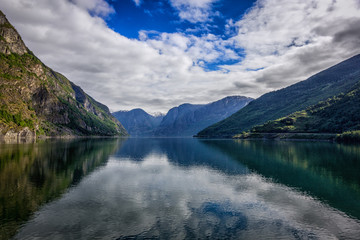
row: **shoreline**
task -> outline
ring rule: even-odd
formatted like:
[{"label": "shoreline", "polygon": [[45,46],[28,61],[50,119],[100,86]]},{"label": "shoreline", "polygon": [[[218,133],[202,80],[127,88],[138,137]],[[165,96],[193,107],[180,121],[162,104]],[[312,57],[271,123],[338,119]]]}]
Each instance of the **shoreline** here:
[{"label": "shoreline", "polygon": [[121,136],[80,136],[74,135],[52,136],[46,136],[42,135],[34,137],[30,136],[24,137],[20,136],[13,138],[9,138],[2,136],[0,138],[0,144],[32,143],[50,140],[64,140],[87,139],[113,139],[118,138],[122,139],[135,138],[176,138],[178,139],[183,138],[187,139],[210,140],[241,140],[260,141],[258,140],[267,141],[298,141],[321,142],[348,143],[358,143],[358,141],[350,142],[344,141],[338,137],[342,134],[334,133],[244,133],[229,137],[231,136],[215,137],[200,137],[196,136],[190,137],[143,137]]},{"label": "shoreline", "polygon": [[281,140],[290,141],[288,140],[297,141],[320,141],[333,142],[337,142],[336,139],[338,134],[336,133],[244,133],[242,134],[236,135],[232,138],[234,139],[238,139],[267,140]]},{"label": "shoreline", "polygon": [[0,137],[0,144],[6,144],[27,143],[35,143],[43,141],[52,140],[66,140],[87,139],[106,139],[125,138],[129,138],[129,136],[80,136],[74,135],[54,136],[49,136],[39,135],[41,136],[32,137],[34,136],[27,137],[23,137],[19,136],[14,138]]}]

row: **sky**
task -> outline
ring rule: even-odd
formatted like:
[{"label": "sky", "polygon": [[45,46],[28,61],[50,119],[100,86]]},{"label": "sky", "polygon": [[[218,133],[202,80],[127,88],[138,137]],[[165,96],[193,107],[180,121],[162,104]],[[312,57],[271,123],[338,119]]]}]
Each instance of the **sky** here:
[{"label": "sky", "polygon": [[141,108],[150,113],[160,112],[165,113],[171,108],[184,103],[203,104],[233,95],[239,95],[257,98],[265,93],[291,85],[346,59],[360,53],[360,0],[148,0],[0,0],[0,8],[18,31],[26,44],[46,65],[63,74],[70,80],[83,88],[88,94],[109,107],[111,111],[126,110]]}]

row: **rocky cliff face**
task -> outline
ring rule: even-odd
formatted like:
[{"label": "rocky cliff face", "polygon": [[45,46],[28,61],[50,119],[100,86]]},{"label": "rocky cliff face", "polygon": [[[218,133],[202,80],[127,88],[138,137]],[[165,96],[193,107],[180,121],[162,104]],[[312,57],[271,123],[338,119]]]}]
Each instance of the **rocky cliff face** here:
[{"label": "rocky cliff face", "polygon": [[54,136],[63,135],[100,135],[104,136],[127,135],[126,131],[118,120],[113,117],[106,106],[96,101],[85,93],[80,87],[71,82],[61,74],[54,71],[42,63],[25,45],[20,36],[12,25],[9,23],[4,14],[0,10],[0,136],[12,138],[20,137],[24,136],[33,137],[37,134]]},{"label": "rocky cliff face", "polygon": [[20,36],[15,29],[7,20],[4,14],[0,11],[0,36],[2,44],[0,46],[0,52],[8,55],[14,53],[22,55],[23,54],[28,52],[28,50],[25,45]]}]

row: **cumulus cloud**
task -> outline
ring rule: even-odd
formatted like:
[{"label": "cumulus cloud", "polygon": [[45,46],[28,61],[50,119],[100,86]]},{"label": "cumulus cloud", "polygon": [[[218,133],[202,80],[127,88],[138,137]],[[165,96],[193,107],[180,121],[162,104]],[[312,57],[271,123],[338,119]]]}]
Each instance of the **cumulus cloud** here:
[{"label": "cumulus cloud", "polygon": [[[134,107],[141,107],[149,111],[165,111],[174,106],[180,104],[184,101],[200,103],[216,100],[220,96],[213,96],[209,98],[207,88],[218,84],[230,87],[231,83],[226,80],[221,72],[207,72],[197,64],[202,59],[206,61],[214,61],[218,58],[236,58],[235,53],[226,47],[226,43],[222,42],[220,38],[212,35],[197,37],[176,33],[172,34],[160,33],[154,38],[149,38],[147,32],[141,33],[140,40],[129,39],[109,29],[103,19],[88,13],[92,5],[85,5],[80,2],[59,1],[51,2],[45,0],[33,1],[9,1],[3,1],[2,8],[23,37],[26,43],[46,64],[65,75],[72,81],[79,85],[94,98],[109,106],[111,110],[130,109]],[[113,9],[109,6],[108,13]]]},{"label": "cumulus cloud", "polygon": [[212,11],[212,4],[219,0],[170,0],[170,4],[179,12],[179,16],[182,20],[186,20],[192,23],[203,22],[209,21],[211,16],[216,15],[217,14]]},{"label": "cumulus cloud", "polygon": [[[165,112],[170,108],[186,102],[197,103],[205,103],[217,100],[228,95],[243,95],[254,97],[305,79],[313,74],[354,55],[360,53],[359,42],[359,2],[354,0],[344,1],[316,0],[311,1],[259,0],[239,21],[227,20],[226,29],[231,38],[209,34],[198,36],[193,35],[189,32],[179,33],[165,33],[150,31],[140,31],[138,39],[129,39],[111,30],[103,19],[114,13],[114,9],[103,0],[61,0],[57,1],[37,0],[2,0],[1,8],[20,33],[28,46],[45,64],[62,73],[96,99],[109,106],[112,111],[125,110],[140,107],[150,112]],[[172,5],[180,11],[185,6],[206,10],[205,18],[209,19],[213,0],[171,0]],[[225,61],[238,62],[231,65],[218,65]],[[212,69],[207,69],[208,63],[219,67]]]},{"label": "cumulus cloud", "polygon": [[232,40],[224,40],[220,37],[212,34],[206,34],[199,37],[192,35],[186,35],[182,33],[159,33],[154,36],[154,32],[151,31],[152,37],[148,37],[147,31],[140,31],[140,39],[145,42],[150,46],[163,54],[171,55],[182,54],[186,54],[194,63],[198,63],[200,61],[204,62],[205,61],[209,63],[214,62],[221,60],[223,61],[240,59],[239,55],[235,52],[233,48],[236,43]]},{"label": "cumulus cloud", "polygon": [[[93,14],[104,17],[108,16],[110,14],[115,13],[115,11],[106,1],[100,0],[72,0],[73,3],[79,7],[80,7],[89,11]],[[138,2],[141,0],[135,0],[134,1]]]},{"label": "cumulus cloud", "polygon": [[359,43],[360,27],[359,29],[360,13],[358,1],[353,0],[347,1],[323,0],[305,1],[299,0],[293,1],[279,0],[259,0],[255,5],[240,21],[232,24],[238,28],[238,34],[234,37],[239,45],[246,53],[246,58],[241,64],[241,68],[256,69],[262,68],[256,75],[256,81],[266,83],[269,88],[279,88],[301,80],[321,70],[339,62],[360,52]]}]

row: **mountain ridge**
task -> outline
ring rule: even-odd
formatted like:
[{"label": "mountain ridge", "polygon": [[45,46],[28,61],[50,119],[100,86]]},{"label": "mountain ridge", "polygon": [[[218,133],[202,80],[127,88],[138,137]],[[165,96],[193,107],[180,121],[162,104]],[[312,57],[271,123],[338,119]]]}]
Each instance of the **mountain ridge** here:
[{"label": "mountain ridge", "polygon": [[196,104],[184,103],[176,107],[171,108],[166,115],[162,116],[161,122],[158,121],[152,124],[150,119],[155,117],[150,115],[141,109],[143,112],[136,117],[134,113],[136,109],[127,112],[119,111],[112,114],[125,125],[124,126],[132,136],[144,136],[167,137],[190,137],[197,133],[197,131],[218,121],[225,118],[248,104],[248,103],[254,99],[241,96],[229,96],[217,101],[206,104]]},{"label": "mountain ridge", "polygon": [[[249,104],[253,99],[248,97],[240,96],[228,96],[222,99],[206,104],[183,104],[178,107],[175,107],[169,110],[168,114],[164,118],[164,119],[156,130],[155,133],[156,136],[192,136],[205,127],[217,122],[229,116],[235,112]],[[166,121],[167,116],[173,119],[173,121]]]},{"label": "mountain ridge", "polygon": [[155,127],[157,127],[160,123],[163,118],[163,116],[162,115],[154,116],[150,114],[149,114],[142,109],[138,108],[127,111],[122,110],[115,112],[111,114],[120,121],[131,136],[143,136],[149,134],[151,135],[151,133]]},{"label": "mountain ridge", "polygon": [[311,106],[301,111],[295,112],[285,117],[267,122],[265,124],[253,127],[250,132],[262,133],[266,132],[267,133],[342,133],[348,131],[360,130],[360,78],[359,81],[349,92],[340,94]]},{"label": "mountain ridge", "polygon": [[69,81],[66,77],[59,73],[54,71],[43,63],[27,48],[20,35],[7,19],[5,15],[0,11],[0,127],[0,137],[6,138],[35,137],[38,135],[55,136],[125,136],[127,134],[121,123],[112,116],[106,106],[98,102],[88,95],[77,85]]},{"label": "mountain ridge", "polygon": [[252,126],[260,125],[270,120],[274,120],[285,116],[294,112],[302,110],[328,98],[350,90],[357,82],[360,76],[360,54],[352,57],[318,73],[305,80],[282,89],[265,94],[250,103],[245,107],[228,118],[200,131],[196,136],[199,137],[231,137],[244,131],[250,130]]}]

